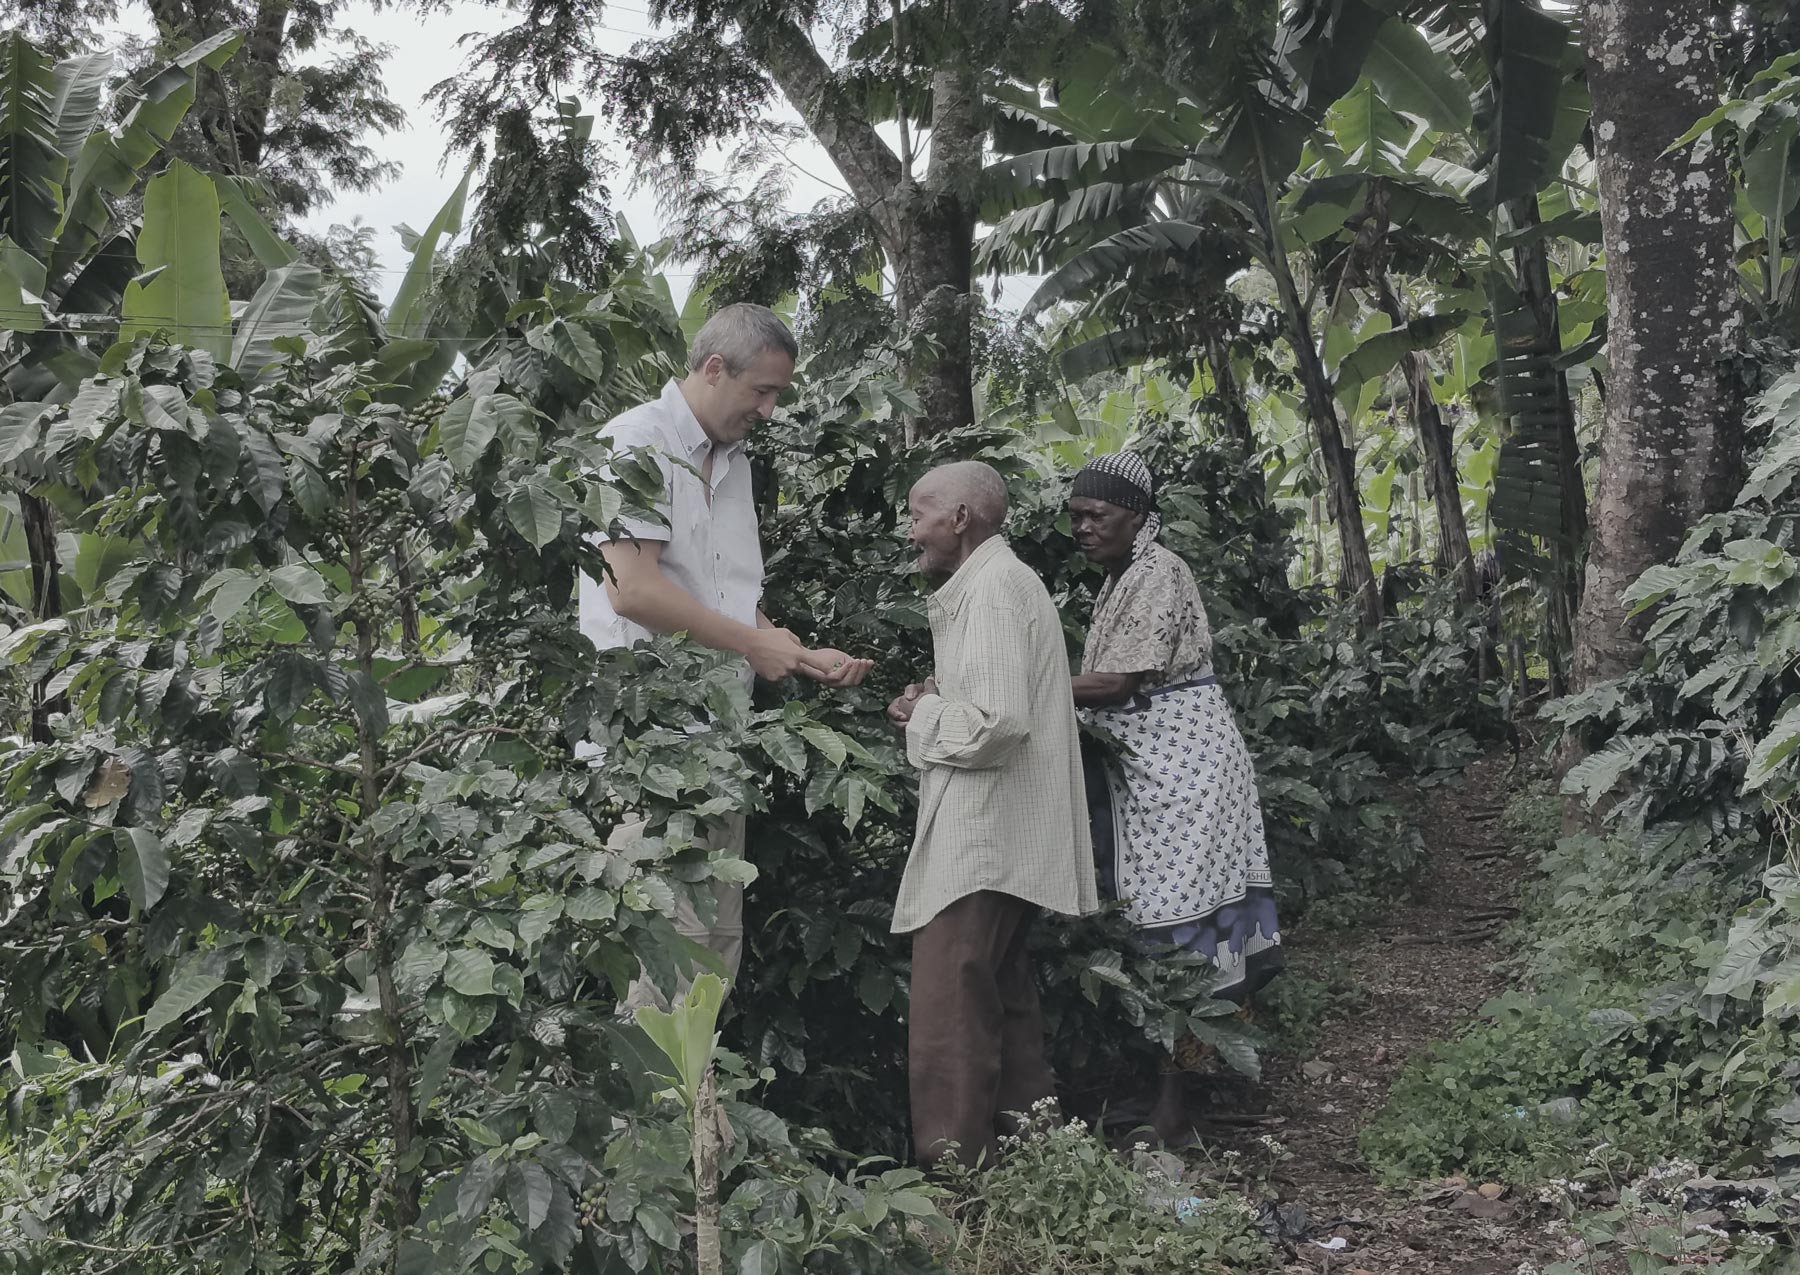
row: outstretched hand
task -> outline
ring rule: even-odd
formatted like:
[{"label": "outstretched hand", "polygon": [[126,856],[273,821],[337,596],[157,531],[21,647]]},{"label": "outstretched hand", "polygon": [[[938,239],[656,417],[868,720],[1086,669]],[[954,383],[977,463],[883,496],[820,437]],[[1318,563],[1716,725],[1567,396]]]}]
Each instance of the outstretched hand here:
[{"label": "outstretched hand", "polygon": [[855,658],[835,649],[809,649],[788,629],[771,627],[758,629],[756,642],[746,654],[755,674],[766,680],[775,682],[799,673],[834,689],[859,686],[873,666],[873,660]]},{"label": "outstretched hand", "polygon": [[829,648],[809,650],[801,661],[800,671],[822,684],[838,688],[848,688],[860,685],[874,666],[873,660],[852,657],[841,651]]},{"label": "outstretched hand", "polygon": [[755,643],[745,654],[756,675],[768,681],[778,681],[805,669],[805,659],[811,654],[798,638],[786,629],[768,628],[757,630]]}]

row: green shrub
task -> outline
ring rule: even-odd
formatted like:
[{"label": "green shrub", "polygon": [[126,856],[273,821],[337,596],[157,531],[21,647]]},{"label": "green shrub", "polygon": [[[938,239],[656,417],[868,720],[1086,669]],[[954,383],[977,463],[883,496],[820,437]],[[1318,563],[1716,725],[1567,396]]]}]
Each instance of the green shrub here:
[{"label": "green shrub", "polygon": [[[1326,1021],[1369,1008],[1368,992],[1346,979],[1341,966],[1325,971],[1326,977],[1316,978],[1291,966],[1256,996],[1255,1021],[1258,1028],[1269,1036],[1274,1047],[1292,1055],[1310,1055],[1321,1041]],[[1309,912],[1309,927],[1316,924]]]},{"label": "green shrub", "polygon": [[1517,1180],[1561,1173],[1598,1142],[1639,1163],[1679,1154],[1707,1163],[1733,1162],[1775,1131],[1774,1109],[1791,1095],[1787,1060],[1800,1040],[1782,1024],[1758,1017],[1744,1000],[1704,994],[1703,985],[1722,952],[1716,921],[1736,904],[1730,877],[1688,857],[1688,842],[1640,843],[1581,836],[1561,840],[1542,860],[1544,876],[1516,933],[1527,991],[1511,990],[1482,1008],[1482,1021],[1454,1041],[1438,1044],[1404,1068],[1381,1115],[1362,1136],[1365,1153],[1389,1177],[1425,1176],[1456,1170]]},{"label": "green shrub", "polygon": [[1562,834],[1562,804],[1551,781],[1543,778],[1532,778],[1510,796],[1502,816],[1501,829],[1509,847],[1538,856],[1549,854]]},{"label": "green shrub", "polygon": [[952,1167],[951,1180],[969,1199],[957,1216],[961,1237],[946,1262],[952,1272],[987,1275],[1111,1275],[1124,1270],[1154,1275],[1190,1275],[1256,1267],[1268,1259],[1268,1246],[1255,1227],[1255,1210],[1245,1197],[1230,1188],[1202,1195],[1171,1157],[1152,1155],[1141,1144],[1129,1162],[1111,1150],[1078,1119],[1064,1124],[1051,1109],[1039,1108],[1016,1138],[1002,1139],[1002,1158],[995,1167],[975,1171]]}]

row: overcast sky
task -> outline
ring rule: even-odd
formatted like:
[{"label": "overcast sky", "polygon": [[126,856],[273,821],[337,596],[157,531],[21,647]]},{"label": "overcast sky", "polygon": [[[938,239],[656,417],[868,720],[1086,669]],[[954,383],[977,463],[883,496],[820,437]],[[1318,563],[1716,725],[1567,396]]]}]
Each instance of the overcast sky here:
[{"label": "overcast sky", "polygon": [[[302,220],[306,230],[322,233],[332,222],[348,223],[356,216],[377,229],[385,298],[392,295],[406,260],[393,226],[403,222],[419,230],[430,221],[460,178],[462,160],[445,163],[445,133],[425,95],[434,84],[455,74],[464,62],[458,40],[466,34],[498,30],[508,15],[477,4],[452,3],[446,12],[422,22],[415,12],[388,7],[379,13],[360,3],[344,14],[346,23],[371,40],[394,48],[385,70],[388,94],[408,113],[408,127],[371,142],[379,155],[400,165],[401,175],[375,192],[349,192]],[[653,195],[646,189],[633,190],[623,170],[607,178],[615,211],[624,218],[641,241],[660,238],[662,223]],[[642,8],[609,4],[600,42],[611,52],[624,54],[636,40],[653,29]],[[827,185],[797,174],[794,185],[795,207],[807,207],[832,193]],[[835,172],[821,152],[809,145],[795,148],[794,158],[803,166],[835,179]],[[684,298],[692,266],[680,265],[669,271],[678,302]],[[625,150],[602,118],[598,129],[614,160],[623,162]]]},{"label": "overcast sky", "polygon": [[[464,62],[461,37],[500,30],[511,15],[484,5],[454,0],[427,21],[413,11],[387,4],[379,12],[360,0],[344,12],[342,22],[373,42],[391,47],[384,74],[388,94],[408,115],[408,126],[385,136],[367,139],[378,156],[399,165],[399,175],[376,191],[346,193],[300,220],[305,230],[320,235],[334,223],[351,224],[356,217],[375,228],[382,298],[389,301],[397,289],[407,261],[394,227],[403,223],[420,230],[431,221],[460,178],[462,160],[446,163],[446,133],[425,95],[435,84],[458,73]],[[641,243],[661,239],[665,222],[649,189],[632,187],[624,146],[592,101],[583,103],[597,118],[597,133],[620,168],[606,176],[614,212],[625,220]],[[789,146],[787,156],[794,166],[789,195],[789,207],[798,212],[839,193],[840,178],[824,151],[808,138]],[[655,33],[643,1],[608,2],[600,42],[607,52],[624,55],[639,38]],[[684,302],[694,271],[690,263],[677,263],[666,270],[677,304]],[[1036,280],[1008,280],[1000,304],[1016,309],[1027,299]],[[143,37],[152,31],[147,8],[128,4],[121,25]],[[798,126],[800,118],[778,98],[778,117]],[[716,152],[702,166],[718,172],[723,158]],[[897,128],[883,128],[896,148]],[[313,55],[324,59],[331,51],[323,48]]]},{"label": "overcast sky", "polygon": [[[347,194],[303,219],[305,229],[320,234],[334,222],[349,223],[356,216],[377,229],[383,299],[391,298],[407,261],[394,227],[402,222],[420,230],[432,219],[460,177],[461,161],[445,164],[445,133],[425,95],[438,81],[454,75],[463,64],[460,37],[502,28],[508,15],[475,3],[452,3],[444,13],[424,22],[413,12],[388,6],[378,13],[360,2],[345,14],[345,21],[369,39],[393,47],[386,69],[387,93],[408,113],[408,127],[371,142],[380,156],[401,165],[401,175],[377,191]],[[615,213],[624,218],[641,243],[661,238],[664,222],[651,191],[631,186],[625,148],[593,103],[583,103],[598,116],[597,131],[619,169],[607,178]],[[789,205],[798,212],[840,192],[834,189],[840,178],[824,151],[808,138],[788,148],[794,166]],[[608,4],[600,42],[610,52],[623,55],[637,39],[655,32],[641,0]],[[685,298],[694,270],[690,263],[678,263],[667,270],[678,305]],[[1008,288],[1008,304],[1019,305],[1030,290],[1021,283]],[[780,115],[796,125],[799,117],[782,103]]]}]

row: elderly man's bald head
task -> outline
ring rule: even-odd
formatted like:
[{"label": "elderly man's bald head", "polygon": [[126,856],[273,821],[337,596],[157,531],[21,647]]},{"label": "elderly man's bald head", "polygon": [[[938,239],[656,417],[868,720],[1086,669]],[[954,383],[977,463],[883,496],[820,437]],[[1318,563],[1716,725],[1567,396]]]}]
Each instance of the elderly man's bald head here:
[{"label": "elderly man's bald head", "polygon": [[927,577],[940,580],[949,578],[979,545],[999,533],[1006,519],[1007,495],[1004,479],[991,467],[979,462],[958,462],[934,468],[916,483],[908,497],[912,523],[908,538],[920,551],[917,568]]},{"label": "elderly man's bald head", "polygon": [[923,476],[912,490],[912,499],[951,509],[958,505],[967,507],[971,519],[983,532],[999,531],[1006,521],[1008,498],[1005,481],[995,469],[980,461],[961,461],[936,467]]}]

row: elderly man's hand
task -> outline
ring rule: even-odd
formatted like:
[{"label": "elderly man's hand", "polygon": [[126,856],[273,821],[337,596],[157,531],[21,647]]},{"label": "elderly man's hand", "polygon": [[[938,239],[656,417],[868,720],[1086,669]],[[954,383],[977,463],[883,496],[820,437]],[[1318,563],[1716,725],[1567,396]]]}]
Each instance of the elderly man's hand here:
[{"label": "elderly man's hand", "polygon": [[905,691],[891,702],[887,710],[887,719],[897,732],[904,733],[923,690],[919,684],[909,684]]}]

